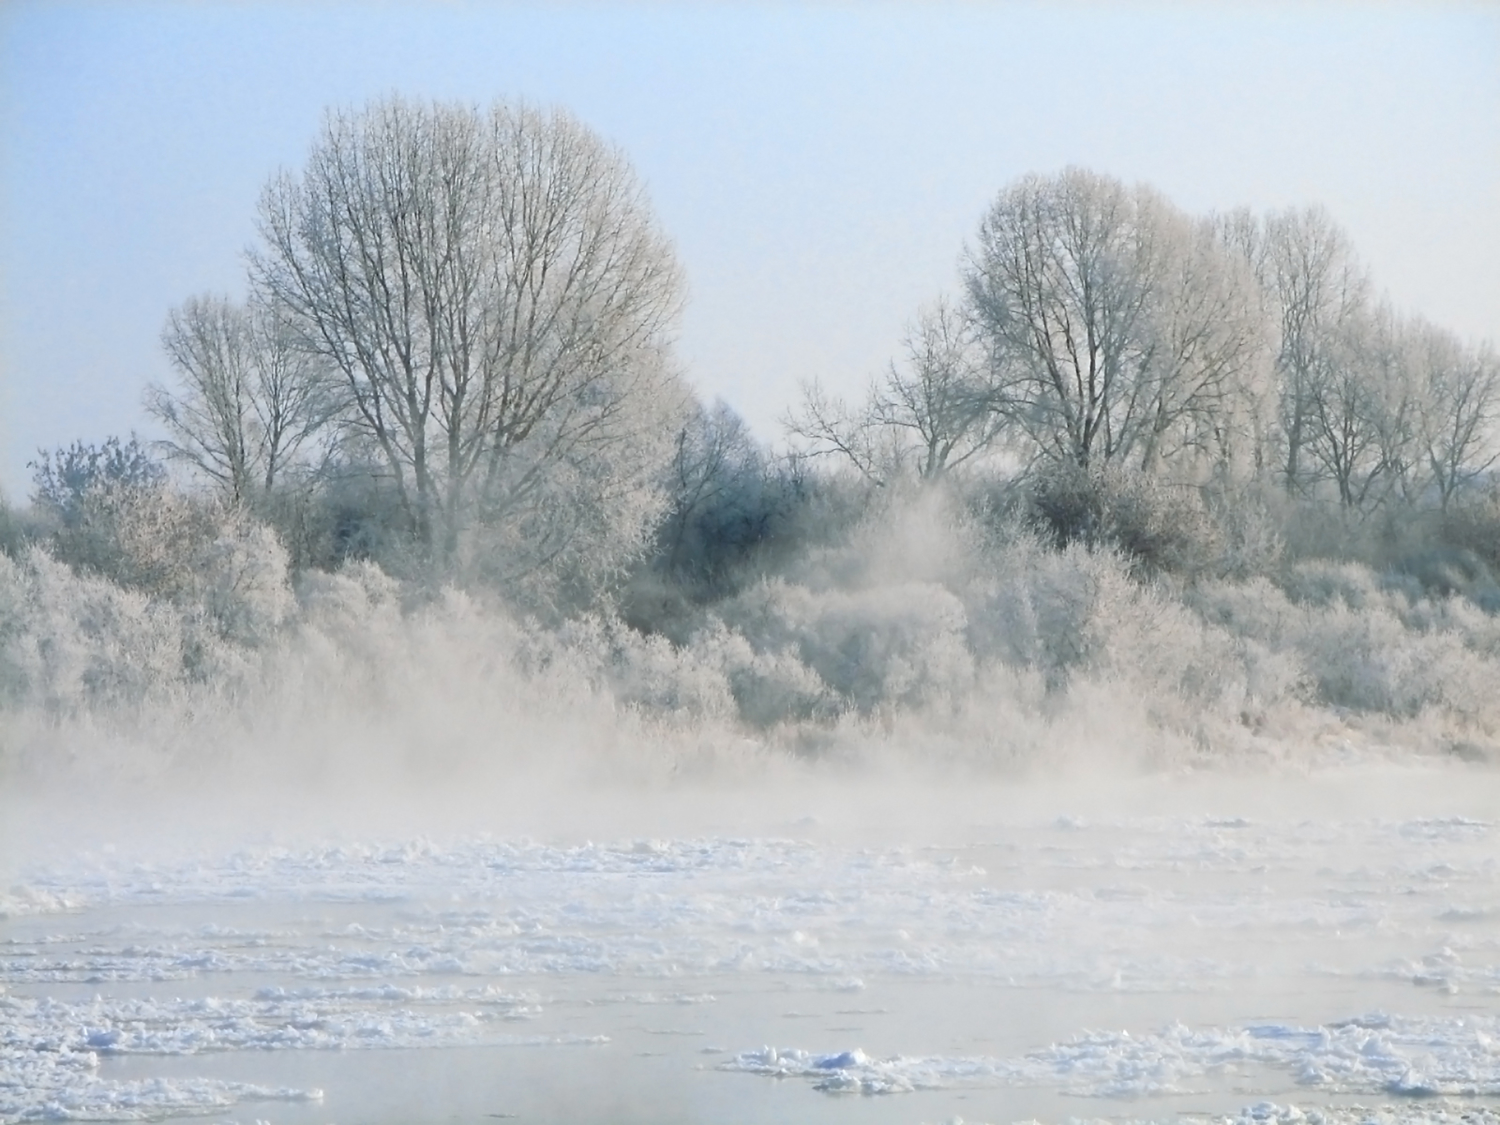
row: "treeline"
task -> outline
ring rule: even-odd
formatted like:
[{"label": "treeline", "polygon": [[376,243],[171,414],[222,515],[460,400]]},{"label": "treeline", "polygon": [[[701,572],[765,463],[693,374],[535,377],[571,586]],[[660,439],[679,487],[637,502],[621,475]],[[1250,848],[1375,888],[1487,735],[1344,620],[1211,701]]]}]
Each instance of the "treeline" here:
[{"label": "treeline", "polygon": [[[277,708],[310,724],[356,697],[374,712],[457,690],[502,709],[492,721],[579,704],[682,731],[739,733],[804,751],[878,738],[1011,761],[1103,728],[1154,754],[1278,753],[1350,733],[1487,757],[1500,736],[1500,708],[1486,688],[1500,672],[1500,499],[1495,476],[1500,358],[1379,300],[1344,233],[1320,210],[1190,217],[1154,191],[1081,170],[1025,178],[996,197],[963,256],[957,293],[918,313],[890,370],[853,404],[811,386],[786,418],[788,449],[764,448],[728,407],[698,403],[672,358],[682,275],[625,159],[567,115],[499,105],[489,110],[388,100],[329,116],[304,168],[266,185],[244,299],[197,296],[168,313],[162,340],[176,380],[146,393],[166,441],[111,440],[38,454],[29,507],[0,511],[0,701],[13,720],[0,751],[35,765],[77,722],[163,725],[225,707],[252,728]],[[288,671],[327,690],[304,697]]]},{"label": "treeline", "polygon": [[1151,190],[1072,168],[1055,178],[1028,177],[996,198],[964,258],[962,301],[938,303],[919,317],[906,339],[904,360],[854,408],[812,389],[790,426],[811,454],[837,456],[876,484],[902,475],[931,479],[999,461],[1013,478],[1039,481],[1043,491],[1110,491],[1109,477],[1197,489],[1209,502],[1249,489],[1324,508],[1334,504],[1340,537],[1373,519],[1385,524],[1489,496],[1497,454],[1500,356],[1379,301],[1345,234],[1320,209],[1290,210],[1261,217],[1246,211],[1194,219]]}]

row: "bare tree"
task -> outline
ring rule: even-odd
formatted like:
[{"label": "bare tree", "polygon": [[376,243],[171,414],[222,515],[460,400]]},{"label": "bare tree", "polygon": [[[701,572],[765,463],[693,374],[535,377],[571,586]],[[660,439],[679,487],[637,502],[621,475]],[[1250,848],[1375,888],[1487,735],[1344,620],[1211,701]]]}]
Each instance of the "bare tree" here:
[{"label": "bare tree", "polygon": [[1392,311],[1385,306],[1344,317],[1338,337],[1320,340],[1318,361],[1305,385],[1303,448],[1334,486],[1341,506],[1363,511],[1385,501],[1407,476],[1413,451],[1413,399],[1400,347],[1399,329]]},{"label": "bare tree", "polygon": [[1364,510],[1398,495],[1410,505],[1436,500],[1445,510],[1456,491],[1500,460],[1493,430],[1500,412],[1500,373],[1491,352],[1466,349],[1457,339],[1419,319],[1401,319],[1387,305],[1371,303],[1370,284],[1346,234],[1319,208],[1281,210],[1262,221],[1245,209],[1215,219],[1219,241],[1245,262],[1261,288],[1266,317],[1275,336],[1274,391],[1277,424],[1262,442],[1287,493],[1305,496],[1321,483],[1331,483],[1342,506]]},{"label": "bare tree", "polygon": [[214,482],[226,500],[244,503],[273,492],[299,458],[319,439],[336,408],[325,366],[297,338],[285,310],[261,301],[244,308],[218,296],[194,297],[170,313],[161,339],[179,377],[175,391],[154,385],[147,390],[147,408],[173,435],[164,445],[171,458],[187,463]]},{"label": "bare tree", "polygon": [[1161,229],[1164,251],[1145,330],[1150,333],[1152,358],[1137,389],[1149,414],[1142,421],[1138,458],[1141,469],[1154,473],[1163,462],[1186,457],[1204,459],[1223,473],[1252,458],[1244,448],[1260,428],[1269,343],[1259,292],[1249,267],[1224,251],[1211,220],[1189,221],[1169,213],[1150,220]]},{"label": "bare tree", "polygon": [[860,407],[852,407],[841,398],[829,395],[818,381],[814,380],[802,386],[802,401],[798,409],[783,417],[783,427],[798,448],[796,456],[813,458],[832,457],[850,464],[869,484],[882,488],[899,468],[899,452],[892,443],[892,433],[880,425],[871,404],[879,400],[879,388],[872,385],[868,401]]},{"label": "bare tree", "polygon": [[873,398],[871,414],[880,424],[907,436],[908,457],[914,461],[918,478],[932,480],[991,452],[1007,426],[1007,418],[1002,412],[971,319],[944,299],[921,312],[904,337],[905,369],[892,365],[884,384]]},{"label": "bare tree", "polygon": [[903,335],[904,362],[891,364],[884,381],[872,384],[865,402],[857,409],[827,395],[816,382],[805,387],[800,409],[785,419],[786,430],[803,445],[805,456],[834,456],[849,463],[869,481],[881,486],[894,476],[909,473],[922,480],[934,480],[993,451],[1008,425],[971,318],[947,300],[941,299],[921,311]]},{"label": "bare tree", "polygon": [[486,113],[460,105],[419,105],[391,98],[356,112],[331,112],[301,176],[281,175],[267,187],[260,206],[264,249],[253,260],[258,289],[290,310],[317,351],[339,374],[351,427],[378,451],[420,550],[443,561],[454,558],[461,529],[474,518],[513,528],[529,521],[537,566],[559,555],[585,521],[563,512],[541,525],[538,505],[557,505],[557,483],[592,457],[615,464],[653,449],[643,398],[675,418],[684,396],[666,355],[682,288],[675,260],[625,159],[566,114],[498,104]]},{"label": "bare tree", "polygon": [[1367,325],[1357,346],[1365,372],[1372,424],[1380,452],[1379,463],[1384,477],[1379,501],[1397,497],[1415,507],[1430,499],[1429,460],[1429,428],[1449,406],[1429,379],[1422,341],[1428,329],[1419,319],[1400,317],[1390,305],[1383,301],[1366,320]]},{"label": "bare tree", "polygon": [[1436,493],[1440,507],[1446,511],[1456,493],[1495,465],[1500,456],[1495,424],[1500,420],[1500,358],[1489,348],[1467,349],[1452,334],[1419,320],[1410,330],[1409,355],[1413,369],[1417,403],[1415,424],[1421,469],[1425,469],[1425,486]]},{"label": "bare tree", "polygon": [[1194,223],[1154,192],[1075,168],[1052,178],[1030,176],[1003,192],[988,211],[968,258],[967,281],[970,303],[989,349],[999,404],[1045,455],[1084,468],[1132,459],[1153,470],[1163,458],[1203,447],[1209,426],[1233,381],[1255,361],[1259,345],[1248,287],[1237,278],[1238,266],[1221,249],[1209,226]]},{"label": "bare tree", "polygon": [[[1355,460],[1351,459],[1358,441],[1351,427],[1360,410],[1355,408],[1357,376],[1346,368],[1348,342],[1367,303],[1368,283],[1345,234],[1324,211],[1316,208],[1275,213],[1265,221],[1262,281],[1268,290],[1278,330],[1276,366],[1279,425],[1279,471],[1288,495],[1305,492],[1316,475],[1307,455],[1316,431],[1324,438],[1322,455],[1312,459],[1326,464],[1331,456],[1341,467],[1334,474],[1352,482]],[[1332,433],[1345,435],[1329,446]]]}]

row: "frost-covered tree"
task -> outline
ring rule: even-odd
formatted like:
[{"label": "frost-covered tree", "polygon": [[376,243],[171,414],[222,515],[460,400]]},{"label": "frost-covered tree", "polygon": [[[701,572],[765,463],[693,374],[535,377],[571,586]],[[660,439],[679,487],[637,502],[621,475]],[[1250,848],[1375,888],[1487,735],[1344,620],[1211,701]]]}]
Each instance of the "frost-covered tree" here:
[{"label": "frost-covered tree", "polygon": [[135,489],[156,489],[165,482],[166,472],[133,434],[127,441],[111,436],[98,445],[80,441],[54,451],[40,451],[38,460],[28,463],[33,472],[33,503],[46,516],[60,522],[63,527],[74,527],[83,516],[85,499],[91,491],[107,486]]},{"label": "frost-covered tree", "polygon": [[1411,396],[1404,371],[1394,316],[1387,307],[1347,319],[1339,338],[1321,343],[1321,357],[1314,376],[1304,386],[1303,448],[1321,476],[1332,484],[1341,506],[1362,511],[1383,501],[1399,483],[1412,455]]},{"label": "frost-covered tree", "polygon": [[990,208],[967,255],[966,278],[969,300],[993,365],[998,405],[1044,456],[1088,468],[1132,460],[1148,470],[1187,451],[1207,451],[1231,390],[1258,363],[1261,346],[1254,293],[1237,261],[1223,251],[1208,224],[1194,222],[1148,187],[1130,188],[1111,178],[1072,167],[1055,177],[1029,176],[1002,192]]},{"label": "frost-covered tree", "polygon": [[[1357,470],[1357,447],[1363,443],[1362,430],[1353,423],[1362,409],[1357,377],[1350,369],[1350,351],[1368,304],[1368,281],[1346,234],[1319,208],[1285,210],[1267,217],[1264,224],[1264,262],[1261,270],[1278,330],[1276,364],[1279,434],[1279,471],[1288,494],[1305,493],[1317,475],[1317,463],[1333,461],[1347,482]],[[1321,435],[1321,451],[1313,448]]]},{"label": "frost-covered tree", "polygon": [[1155,338],[1146,394],[1150,417],[1143,428],[1138,464],[1144,471],[1155,471],[1162,463],[1187,456],[1205,460],[1220,472],[1233,475],[1254,459],[1248,447],[1263,427],[1264,403],[1270,355],[1262,301],[1252,273],[1235,257],[1224,252],[1211,220],[1189,220],[1169,215],[1157,220],[1171,238],[1147,324]]},{"label": "frost-covered tree", "polygon": [[964,308],[942,299],[923,309],[903,334],[901,362],[892,362],[884,379],[872,384],[865,402],[854,408],[825,393],[816,383],[805,386],[799,409],[786,417],[786,429],[808,457],[831,456],[853,467],[874,484],[905,474],[933,481],[994,451],[1008,426],[973,321]]},{"label": "frost-covered tree", "polygon": [[261,300],[242,307],[222,297],[204,296],[191,299],[170,313],[161,340],[179,378],[175,390],[153,385],[147,392],[147,409],[165,425],[172,438],[163,444],[169,455],[207,477],[228,501],[239,503],[270,495],[291,476],[299,458],[327,437],[328,423],[340,405],[326,365],[299,338],[285,309]]},{"label": "frost-covered tree", "polygon": [[936,479],[993,451],[1008,422],[997,406],[995,389],[990,380],[991,369],[985,362],[973,321],[962,308],[941,300],[923,310],[903,338],[904,363],[892,364],[884,383],[874,394],[871,405],[872,419],[897,434],[897,446],[922,480]]},{"label": "frost-covered tree", "polygon": [[1495,431],[1500,420],[1500,359],[1491,348],[1467,348],[1450,333],[1420,320],[1410,326],[1407,357],[1412,366],[1417,402],[1415,424],[1420,492],[1435,494],[1440,508],[1446,511],[1458,491],[1492,468],[1500,457],[1500,435]]},{"label": "frost-covered tree", "polygon": [[495,564],[498,550],[520,552],[495,572],[523,576],[565,559],[591,574],[610,569],[619,552],[637,549],[660,504],[653,491],[686,397],[670,361],[669,345],[680,301],[681,273],[625,158],[566,113],[497,104],[487,111],[457,104],[419,104],[390,97],[357,111],[331,111],[300,175],[280,174],[266,187],[259,210],[263,245],[253,258],[254,283],[262,297],[288,309],[302,335],[338,376],[351,440],[360,442],[382,464],[419,552],[441,564],[457,561],[466,527],[484,528],[480,561]]}]

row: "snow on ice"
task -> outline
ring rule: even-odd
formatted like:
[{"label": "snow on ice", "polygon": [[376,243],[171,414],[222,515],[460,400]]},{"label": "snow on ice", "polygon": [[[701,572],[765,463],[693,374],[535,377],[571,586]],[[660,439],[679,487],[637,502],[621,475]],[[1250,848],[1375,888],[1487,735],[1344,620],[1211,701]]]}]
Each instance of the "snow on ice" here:
[{"label": "snow on ice", "polygon": [[[1108,822],[1071,817],[1027,827],[997,827],[963,848],[856,847],[787,839],[682,839],[563,846],[486,838],[241,849],[222,856],[147,861],[110,852],[86,853],[30,870],[0,897],[0,1123],[49,1118],[119,1119],[214,1111],[261,1099],[316,1099],[319,1091],[203,1079],[114,1080],[101,1076],[101,1060],[118,1056],[506,1045],[585,1047],[603,1037],[525,1033],[548,999],[506,980],[598,980],[598,1003],[715,1007],[714,981],[793,976],[837,993],[888,980],[983,981],[1043,994],[1231,994],[1279,972],[1299,982],[1356,981],[1430,998],[1472,997],[1476,1010],[1353,1011],[1319,1023],[1256,1021],[1084,1031],[1004,1057],[924,1053],[878,1056],[849,1043],[744,1050],[711,1068],[807,1081],[825,1093],[883,1094],[975,1087],[1041,1087],[1106,1100],[1195,1091],[1208,1076],[1269,1067],[1312,1095],[1381,1095],[1408,1099],[1393,1120],[1441,1125],[1461,1113],[1442,1098],[1500,1098],[1500,857],[1495,823],[1467,818],[1294,822],[1162,817]],[[1263,1105],[1247,1108],[1239,1125],[1344,1125],[1349,1108]],[[1488,1125],[1494,1114],[1479,1104],[1462,1120]],[[1270,942],[1284,964],[1261,963]]]},{"label": "snow on ice", "polygon": [[1193,1080],[1214,1071],[1253,1063],[1268,1064],[1293,1074],[1299,1084],[1329,1093],[1488,1097],[1500,1095],[1500,1016],[1401,1019],[1379,1013],[1317,1028],[1265,1025],[1226,1029],[1193,1029],[1178,1025],[1151,1034],[1089,1033],[1015,1059],[933,1057],[872,1059],[858,1048],[829,1054],[771,1047],[740,1053],[720,1068],[775,1077],[804,1077],[824,1092],[875,1094],[975,1085],[1053,1086],[1073,1095],[1122,1099],[1193,1091]]}]

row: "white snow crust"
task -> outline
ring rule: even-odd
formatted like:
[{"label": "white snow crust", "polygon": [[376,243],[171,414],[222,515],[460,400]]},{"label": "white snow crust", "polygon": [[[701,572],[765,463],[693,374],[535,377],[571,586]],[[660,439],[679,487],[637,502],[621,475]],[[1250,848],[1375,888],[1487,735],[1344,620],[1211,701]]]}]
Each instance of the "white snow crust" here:
[{"label": "white snow crust", "polygon": [[818,1055],[803,1050],[769,1047],[741,1053],[721,1064],[721,1069],[811,1080],[816,1088],[831,1093],[888,1094],[924,1089],[995,1085],[1052,1086],[1076,1096],[1127,1098],[1195,1092],[1194,1078],[1259,1063],[1290,1072],[1298,1083],[1328,1093],[1385,1093],[1409,1096],[1500,1096],[1500,1016],[1405,1019],[1377,1013],[1317,1028],[1267,1024],[1228,1029],[1192,1029],[1178,1024],[1154,1033],[1093,1032],[1014,1059],[930,1057],[871,1058],[858,1048]]},{"label": "white snow crust", "polygon": [[[1082,993],[1229,993],[1277,974],[1411,988],[1413,995],[1472,998],[1473,1012],[1351,1012],[1331,1023],[1260,1022],[1083,1032],[1008,1058],[913,1053],[874,1058],[853,1044],[825,1044],[823,1051],[770,1047],[734,1054],[721,1069],[806,1080],[826,1092],[874,1094],[971,1086],[1039,1086],[1107,1100],[1193,1091],[1209,1076],[1266,1066],[1319,1094],[1500,1098],[1500,922],[1500,832],[1493,820],[1450,818],[1290,821],[1163,817],[1093,821],[1071,817],[993,831],[968,847],[876,848],[768,838],[641,839],[565,846],[488,838],[270,846],[150,861],[106,851],[84,852],[28,870],[0,898],[0,1100],[0,1123],[45,1119],[119,1120],[216,1110],[260,1098],[317,1098],[317,1091],[196,1079],[109,1080],[99,1070],[111,1056],[497,1045],[586,1046],[601,1037],[524,1034],[524,1023],[545,1011],[546,997],[504,984],[509,978],[599,979],[601,1003],[715,1005],[710,979],[791,976],[856,993],[871,979],[985,980],[1021,989]],[[1263,1105],[1244,1121],[1344,1125],[1343,1109]],[[1436,1101],[1411,1101],[1401,1121],[1447,1123]]]},{"label": "white snow crust", "polygon": [[[1500,1125],[1500,1109],[1465,1104],[1432,1103],[1305,1107],[1261,1101],[1244,1108],[1238,1114],[1218,1116],[1184,1115],[1177,1119],[1181,1125]],[[1150,1125],[1150,1119],[1117,1117],[1108,1119],[1069,1118],[1069,1125]],[[947,1120],[943,1125],[982,1125],[956,1117]],[[1015,1125],[1039,1125],[1035,1120]]]}]

